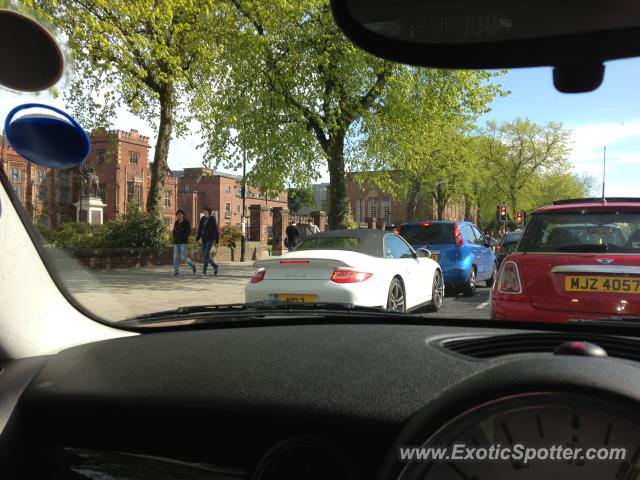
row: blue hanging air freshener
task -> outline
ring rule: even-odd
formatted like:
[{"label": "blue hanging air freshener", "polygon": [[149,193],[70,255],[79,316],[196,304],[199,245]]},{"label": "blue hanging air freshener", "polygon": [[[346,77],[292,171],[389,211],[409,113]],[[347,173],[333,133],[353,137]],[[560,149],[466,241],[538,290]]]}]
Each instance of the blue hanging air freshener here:
[{"label": "blue hanging air freshener", "polygon": [[[10,111],[5,121],[5,134],[9,143],[18,154],[30,162],[44,167],[64,169],[76,166],[85,160],[90,150],[90,143],[88,135],[84,130],[69,114],[54,107],[35,103],[28,103],[16,107]],[[33,108],[48,110],[56,114],[56,116],[38,113],[15,118],[13,117],[20,111]]]}]

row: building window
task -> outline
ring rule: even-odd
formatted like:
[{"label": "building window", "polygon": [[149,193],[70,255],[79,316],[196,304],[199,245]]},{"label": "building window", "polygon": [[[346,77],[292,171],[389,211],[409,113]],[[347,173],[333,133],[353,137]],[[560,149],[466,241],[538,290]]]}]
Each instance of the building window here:
[{"label": "building window", "polygon": [[255,195],[253,191],[249,191],[249,196],[250,198],[254,198]]},{"label": "building window", "polygon": [[103,183],[99,185],[98,193],[103,203],[106,203],[107,197],[107,185]]},{"label": "building window", "polygon": [[242,205],[238,204],[236,206],[236,214],[240,214],[241,212],[241,206]]},{"label": "building window", "polygon": [[364,223],[365,221],[365,203],[364,199],[359,198],[357,201],[357,222],[360,223]]},{"label": "building window", "polygon": [[373,218],[377,218],[377,197],[369,197],[369,217]]},{"label": "building window", "polygon": [[172,219],[169,217],[164,217],[163,220],[165,227],[167,228],[171,227],[172,223]]},{"label": "building window", "polygon": [[104,149],[101,149],[97,151],[97,160],[98,164],[102,164],[106,162],[105,161],[106,154]]},{"label": "building window", "polygon": [[48,200],[48,189],[46,185],[47,184],[43,185],[38,185],[37,190],[37,200],[41,202],[47,202]]},{"label": "building window", "polygon": [[165,191],[164,206],[166,208],[170,208],[172,205],[172,192],[170,191]]},{"label": "building window", "polygon": [[225,203],[225,218],[231,218],[231,203],[227,203],[229,202]]},{"label": "building window", "polygon": [[382,214],[383,219],[386,225],[391,223],[391,202],[389,198],[383,198],[381,202]]},{"label": "building window", "polygon": [[225,193],[230,194],[231,192],[231,187],[230,185],[226,185],[225,188]]},{"label": "building window", "polygon": [[46,172],[42,171],[38,171],[37,176],[37,183],[40,185],[45,185],[47,182],[47,176]]},{"label": "building window", "polygon": [[11,167],[11,183],[20,201],[24,201],[23,180],[23,170],[17,167]]},{"label": "building window", "polygon": [[62,203],[69,203],[70,201],[70,190],[68,186],[60,186],[59,189],[59,202]]},{"label": "building window", "polygon": [[134,199],[136,204],[141,208],[143,204],[142,199],[142,186],[139,182],[134,185]]},{"label": "building window", "polygon": [[66,173],[60,173],[58,178],[59,198],[59,203],[70,203],[70,197],[69,178]]},{"label": "building window", "polygon": [[135,203],[138,207],[142,207],[142,185],[133,181],[127,181],[127,203]]},{"label": "building window", "polygon": [[192,191],[192,186],[187,184],[183,186],[183,192],[188,193]]},{"label": "building window", "polygon": [[139,156],[137,152],[130,152],[129,155],[129,163],[132,164],[138,164],[138,162]]}]

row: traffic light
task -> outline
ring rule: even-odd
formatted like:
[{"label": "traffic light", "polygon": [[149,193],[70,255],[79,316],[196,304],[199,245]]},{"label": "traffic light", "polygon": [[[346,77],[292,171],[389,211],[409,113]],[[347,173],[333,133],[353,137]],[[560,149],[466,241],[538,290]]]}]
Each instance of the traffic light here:
[{"label": "traffic light", "polygon": [[498,208],[498,220],[502,222],[506,222],[508,218],[507,215],[508,215],[507,206],[505,205],[500,205]]},{"label": "traffic light", "polygon": [[518,212],[516,212],[516,223],[518,226],[522,226],[524,224],[524,220],[525,216],[524,212],[520,211]]}]

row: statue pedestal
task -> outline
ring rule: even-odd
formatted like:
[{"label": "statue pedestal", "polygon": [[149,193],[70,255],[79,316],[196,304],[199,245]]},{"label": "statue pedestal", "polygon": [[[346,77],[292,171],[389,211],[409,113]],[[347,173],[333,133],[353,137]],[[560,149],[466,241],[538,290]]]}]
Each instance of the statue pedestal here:
[{"label": "statue pedestal", "polygon": [[73,205],[76,207],[77,215],[77,222],[87,223],[97,225],[103,224],[104,218],[104,209],[107,205],[103,203],[101,197],[83,196]]}]

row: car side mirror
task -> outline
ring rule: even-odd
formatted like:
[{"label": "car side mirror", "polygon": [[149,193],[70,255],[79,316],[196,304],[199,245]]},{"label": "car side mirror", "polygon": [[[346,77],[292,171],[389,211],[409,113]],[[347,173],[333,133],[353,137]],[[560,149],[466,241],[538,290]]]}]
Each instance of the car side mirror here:
[{"label": "car side mirror", "polygon": [[429,258],[431,257],[431,253],[428,249],[422,248],[420,248],[416,250],[417,257],[422,258]]}]

